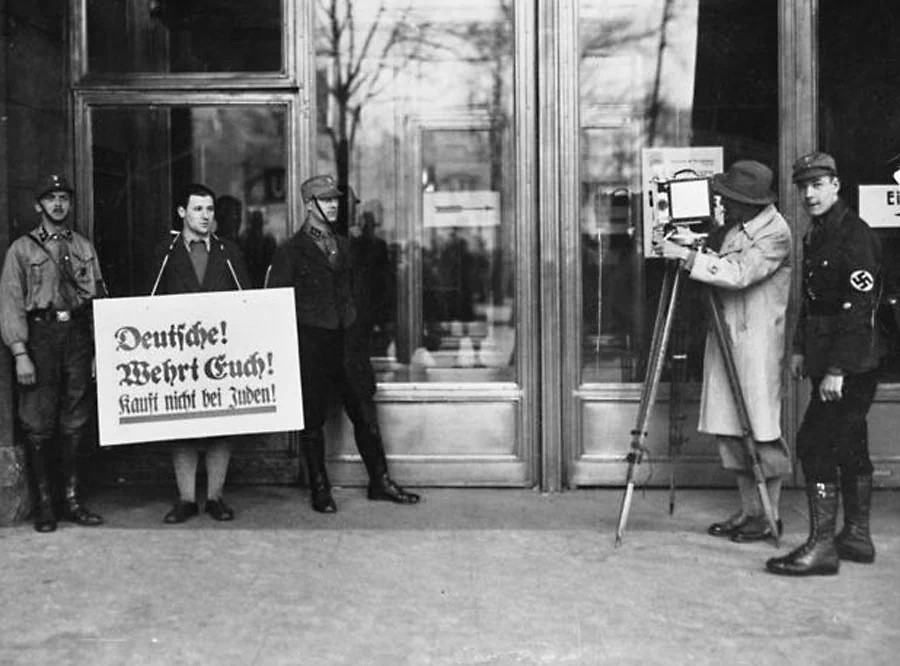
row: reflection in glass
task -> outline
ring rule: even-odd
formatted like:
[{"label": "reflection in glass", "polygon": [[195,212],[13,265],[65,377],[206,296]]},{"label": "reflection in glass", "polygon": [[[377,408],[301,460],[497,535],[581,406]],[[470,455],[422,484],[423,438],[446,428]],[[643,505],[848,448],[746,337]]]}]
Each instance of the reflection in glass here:
[{"label": "reflection in glass", "polygon": [[254,284],[260,287],[276,241],[287,236],[288,221],[284,182],[286,164],[285,109],[280,106],[187,107],[155,105],[151,107],[101,107],[90,110],[93,161],[94,239],[108,287],[113,296],[146,295],[152,286],[152,249],[173,229],[178,228],[181,219],[176,215],[174,197],[189,182],[202,182],[217,192],[216,231],[237,240],[244,251]]},{"label": "reflection in glass", "polygon": [[511,360],[515,342],[511,323],[512,307],[503,280],[504,275],[502,182],[492,182],[492,174],[502,176],[502,169],[492,170],[493,137],[490,129],[482,130],[430,130],[423,133],[422,157],[423,169],[422,195],[422,318],[423,344],[416,352],[425,378],[436,380],[485,380],[512,379]]},{"label": "reflection in glass", "polygon": [[[642,149],[699,146],[722,147],[725,166],[739,158],[756,159],[774,167],[777,163],[777,92],[778,88],[777,3],[761,3],[748,0],[607,0],[602,3],[584,0],[579,3],[580,189],[580,249],[583,382],[640,382],[643,378],[665,262],[645,255],[645,188],[641,182]],[[689,282],[682,291],[669,351],[687,356],[686,378],[699,381],[706,328],[695,285]]]},{"label": "reflection in glass", "polygon": [[87,0],[88,66],[89,73],[278,72],[282,70],[282,35],[283,25],[282,0]]},{"label": "reflection in glass", "polygon": [[[515,165],[511,149],[513,32],[511,0],[438,2],[401,0],[367,3],[339,0],[318,5],[317,23],[318,172],[333,173],[343,188],[350,184],[360,201],[356,206],[349,195],[340,207],[339,230],[367,240],[360,251],[370,288],[359,297],[373,300],[361,309],[373,320],[371,350],[380,381],[510,381],[515,379],[514,271],[515,261]],[[333,30],[334,24],[346,27],[340,34]]]}]

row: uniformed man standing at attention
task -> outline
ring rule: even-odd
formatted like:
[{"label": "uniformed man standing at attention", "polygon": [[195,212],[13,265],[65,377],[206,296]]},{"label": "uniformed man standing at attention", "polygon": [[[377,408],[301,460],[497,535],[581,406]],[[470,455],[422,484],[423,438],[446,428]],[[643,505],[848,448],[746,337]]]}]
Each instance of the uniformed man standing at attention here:
[{"label": "uniformed man standing at attention", "polygon": [[[52,174],[42,180],[35,189],[35,210],[40,216],[40,225],[14,241],[8,249],[0,278],[0,334],[14,358],[19,392],[18,413],[25,436],[36,498],[32,515],[35,531],[54,532],[59,517],[84,526],[102,525],[102,518],[86,509],[79,501],[78,453],[85,429],[94,409],[92,378],[93,347],[91,302],[96,296],[106,295],[96,252],[90,241],[72,229],[70,223],[73,190],[62,175]],[[50,462],[58,457],[61,462],[64,488],[60,494],[55,492]],[[63,497],[61,514],[57,515],[54,506],[54,494]]]},{"label": "uniformed man standing at attention", "polygon": [[[793,179],[811,223],[804,239],[803,297],[791,365],[795,377],[809,376],[812,388],[810,401],[797,437],[797,453],[806,479],[810,526],[808,541],[786,556],[768,560],[766,569],[775,574],[799,576],[837,574],[841,559],[869,563],[874,561],[875,553],[869,530],[873,469],[868,450],[867,415],[877,387],[877,370],[880,353],[874,322],[880,283],[880,246],[870,227],[839,198],[840,184],[835,159],[824,152],[814,152],[798,159],[793,166]],[[835,539],[839,487],[843,501],[844,526]]]},{"label": "uniformed man standing at attention", "polygon": [[325,444],[323,428],[332,403],[341,403],[354,425],[355,442],[369,476],[368,499],[388,501],[400,504],[416,504],[420,495],[405,490],[390,478],[374,402],[375,383],[368,357],[368,345],[361,343],[353,283],[355,277],[349,240],[336,234],[333,227],[337,221],[338,201],[342,193],[332,176],[320,175],[306,180],[301,186],[301,196],[306,208],[306,218],[298,231],[275,252],[268,287],[294,287],[305,428],[300,434],[301,444],[306,460],[309,477],[311,507],[319,513],[333,513],[337,510],[325,464]]}]

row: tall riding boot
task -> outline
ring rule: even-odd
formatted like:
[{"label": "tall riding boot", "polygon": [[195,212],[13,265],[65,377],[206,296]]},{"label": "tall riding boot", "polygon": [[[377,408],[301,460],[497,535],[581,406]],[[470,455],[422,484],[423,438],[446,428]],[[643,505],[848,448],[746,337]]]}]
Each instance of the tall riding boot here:
[{"label": "tall riding boot", "polygon": [[50,479],[47,463],[46,441],[28,438],[28,451],[30,458],[30,467],[34,478],[35,500],[32,512],[33,524],[35,531],[43,533],[56,531],[57,527],[57,521],[54,513]]},{"label": "tall riding boot", "polygon": [[376,420],[372,419],[367,422],[354,423],[354,432],[357,448],[364,462],[369,478],[369,484],[367,494],[368,499],[389,501],[400,504],[416,504],[420,499],[419,495],[405,490],[390,478],[381,433]]},{"label": "tall riding boot", "polygon": [[768,571],[781,575],[799,576],[816,575],[832,575],[838,573],[840,561],[834,543],[834,537],[838,504],[837,484],[820,482],[807,484],[807,495],[809,506],[810,530],[807,542],[784,557],[769,559],[766,564]]},{"label": "tall riding boot", "polygon": [[93,513],[79,503],[79,483],[78,456],[81,440],[81,435],[72,434],[61,436],[61,449],[62,469],[64,478],[65,494],[62,518],[82,526],[97,526],[103,524],[103,519],[98,515]]},{"label": "tall riding boot", "polygon": [[873,483],[872,476],[858,476],[854,477],[842,478],[841,489],[844,517],[844,525],[842,530],[835,540],[835,545],[840,559],[864,563],[873,563],[875,558],[875,548],[871,539],[869,526],[870,520],[871,498]]},{"label": "tall riding boot", "polygon": [[311,505],[316,512],[323,513],[334,513],[338,510],[333,498],[325,464],[325,445],[324,434],[321,428],[306,430],[301,434],[301,442],[307,465]]}]

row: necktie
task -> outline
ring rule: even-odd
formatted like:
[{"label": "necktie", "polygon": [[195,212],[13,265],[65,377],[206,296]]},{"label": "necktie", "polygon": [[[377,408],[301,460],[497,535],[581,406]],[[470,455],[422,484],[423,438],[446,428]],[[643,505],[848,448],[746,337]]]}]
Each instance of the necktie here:
[{"label": "necktie", "polygon": [[204,241],[190,241],[190,257],[199,283],[203,283],[208,262],[208,250]]},{"label": "necktie", "polygon": [[58,289],[61,303],[59,305],[61,309],[75,309],[78,305],[78,297],[74,271],[71,260],[69,247],[65,236],[61,234],[52,234],[49,239],[57,242],[58,254],[58,265],[60,271]]}]

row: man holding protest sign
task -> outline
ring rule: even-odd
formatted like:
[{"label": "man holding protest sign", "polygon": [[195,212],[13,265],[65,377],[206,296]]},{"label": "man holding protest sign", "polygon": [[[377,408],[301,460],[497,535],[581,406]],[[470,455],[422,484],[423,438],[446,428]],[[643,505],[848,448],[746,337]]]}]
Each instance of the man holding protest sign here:
[{"label": "man holding protest sign", "polygon": [[86,509],[79,501],[78,454],[84,431],[93,411],[91,301],[106,293],[95,249],[89,240],[70,228],[69,221],[73,191],[63,175],[51,174],[42,180],[35,189],[35,210],[40,216],[40,224],[9,247],[0,277],[0,331],[15,360],[16,377],[19,385],[19,416],[26,439],[36,498],[33,514],[34,529],[39,532],[53,532],[57,526],[50,460],[56,457],[51,443],[57,433],[64,488],[61,518],[83,526],[102,525],[102,518]]},{"label": "man holding protest sign", "polygon": [[403,489],[390,478],[373,399],[375,384],[367,354],[367,345],[358,343],[357,314],[353,296],[353,268],[348,238],[336,235],[333,227],[337,221],[339,198],[342,194],[331,176],[321,175],[306,180],[301,186],[301,195],[306,208],[306,218],[298,232],[275,252],[268,287],[294,287],[300,357],[305,429],[300,434],[308,471],[312,509],[321,513],[334,513],[336,508],[325,466],[325,445],[323,427],[333,399],[339,398],[354,426],[355,441],[369,476],[368,498],[404,504],[418,503],[419,496]]},{"label": "man holding protest sign", "polygon": [[[158,247],[155,276],[156,282],[151,294],[178,294],[202,292],[240,290],[250,286],[249,276],[239,248],[233,241],[219,237],[211,232],[215,209],[215,193],[204,185],[195,183],[186,187],[178,200],[177,212],[183,223],[183,230]],[[230,460],[230,443],[227,438],[210,438],[183,441],[173,445],[173,464],[180,498],[164,518],[164,522],[171,524],[182,523],[199,513],[196,497],[196,474],[200,450],[204,447],[207,476],[207,498],[204,510],[218,521],[233,521],[235,511],[224,502],[222,493]]]}]

